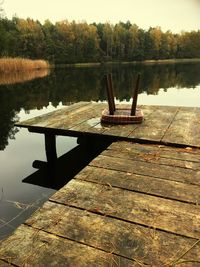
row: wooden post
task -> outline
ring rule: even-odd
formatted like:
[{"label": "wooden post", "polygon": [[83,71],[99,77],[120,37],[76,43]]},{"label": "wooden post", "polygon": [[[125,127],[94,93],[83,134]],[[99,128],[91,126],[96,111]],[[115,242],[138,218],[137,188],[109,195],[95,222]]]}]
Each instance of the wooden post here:
[{"label": "wooden post", "polygon": [[133,98],[131,110],[131,116],[135,116],[136,114],[136,110],[137,102],[138,94],[139,84],[140,78],[140,74],[138,74],[138,75],[134,91],[133,96]]},{"label": "wooden post", "polygon": [[110,88],[111,99],[114,112],[116,110],[115,106],[114,97],[114,92],[112,79],[112,75],[111,73],[108,75]]},{"label": "wooden post", "polygon": [[112,78],[110,74],[105,76],[106,86],[107,95],[108,101],[109,111],[110,115],[114,115],[115,108],[114,99],[114,95],[112,85]]},{"label": "wooden post", "polygon": [[56,138],[55,134],[45,133],[45,147],[47,162],[51,164],[52,163],[54,163],[57,158],[56,147]]}]

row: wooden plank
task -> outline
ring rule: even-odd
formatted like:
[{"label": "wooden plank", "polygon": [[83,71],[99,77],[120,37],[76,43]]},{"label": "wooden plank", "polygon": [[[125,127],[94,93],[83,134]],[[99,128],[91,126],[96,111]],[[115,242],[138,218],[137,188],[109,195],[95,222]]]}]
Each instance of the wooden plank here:
[{"label": "wooden plank", "polygon": [[102,123],[101,124],[101,120],[99,123],[95,125],[91,128],[90,129],[90,133],[95,134],[101,135],[103,133],[107,130],[111,128],[112,126],[113,125]]},{"label": "wooden plank", "polygon": [[32,126],[36,124],[36,125],[40,122],[41,125],[50,119],[54,118],[55,117],[62,116],[66,116],[70,114],[73,110],[77,110],[79,108],[86,106],[90,104],[90,102],[79,102],[64,108],[51,112],[47,113],[43,115],[38,116],[24,121],[16,123],[15,125],[17,126],[24,127],[28,127]]},{"label": "wooden plank", "polygon": [[73,126],[76,126],[80,124],[93,117],[94,112],[99,105],[98,103],[94,104],[91,103],[86,106],[80,108],[72,112],[67,116],[61,115],[63,116],[55,116],[42,124],[39,122],[33,126],[29,127],[31,131],[35,131],[38,129],[39,132],[52,132],[55,134],[63,134],[67,135],[76,136],[82,135],[82,132],[78,131],[70,130]]},{"label": "wooden plank", "polygon": [[179,108],[175,107],[158,107],[158,110],[155,110],[152,114],[148,116],[146,120],[141,124],[131,133],[127,136],[131,139],[141,139],[155,141],[160,141],[164,135],[169,126],[172,122],[174,119]]},{"label": "wooden plank", "polygon": [[159,156],[159,153],[148,153],[150,154],[144,153],[129,153],[131,152],[127,150],[123,150],[119,151],[108,149],[110,150],[105,150],[101,155],[124,159],[127,159],[137,161],[146,162],[159,165],[161,168],[163,164],[164,165],[176,167],[179,167],[187,169],[200,170],[200,163],[198,162],[185,161],[177,159],[164,158]]},{"label": "wooden plank", "polygon": [[200,204],[200,187],[198,186],[183,183],[167,180],[146,176],[131,173],[105,169],[91,166],[87,166],[86,168],[77,175],[76,174],[76,179],[88,181],[120,188],[148,194],[181,201],[195,204],[196,205]]},{"label": "wooden plank", "polygon": [[176,117],[165,134],[162,139],[163,142],[172,143],[177,143],[185,145],[195,146],[200,147],[200,134],[199,136],[200,122],[199,118],[200,116],[200,109],[198,108],[193,108],[187,109],[183,107],[182,109],[181,107]]},{"label": "wooden plank", "polygon": [[[54,234],[63,238],[65,238],[97,248],[108,253],[120,255],[130,259],[134,259],[144,265],[163,266],[175,259],[183,252],[189,250],[197,240],[191,238],[187,238],[164,232],[154,229],[137,225],[100,215],[74,208],[49,202],[46,202],[44,206],[29,219],[25,222],[32,227]],[[200,260],[200,245],[196,245],[182,260]]]},{"label": "wooden plank", "polygon": [[122,137],[126,137],[137,127],[136,124],[130,124],[122,125],[124,124],[121,124],[117,125],[110,125],[110,127],[105,127],[101,133],[101,134],[109,136]]},{"label": "wooden plank", "polygon": [[135,192],[132,192],[125,190],[103,185],[100,185],[84,181],[76,180],[72,180],[65,186],[50,198],[53,201],[59,203],[84,209],[90,211],[96,211],[107,216],[110,216],[131,222],[140,224],[185,236],[195,238],[200,238],[200,207],[188,204],[170,200]]},{"label": "wooden plank", "polygon": [[114,142],[107,148],[109,149],[119,151],[119,152],[123,151],[127,151],[131,154],[136,154],[141,155],[145,154],[150,155],[153,157],[159,156],[161,158],[174,159],[191,162],[195,162],[200,163],[200,150],[196,148],[189,148],[191,147],[183,148],[177,148],[168,146],[151,144],[152,145],[146,144],[142,144],[134,143],[134,146],[132,142],[124,142],[120,141],[122,142]]},{"label": "wooden plank", "polygon": [[76,125],[82,122],[83,121],[87,120],[88,117],[87,117],[98,104],[93,104],[91,103],[89,104],[74,110],[69,113],[67,117],[65,114],[63,114],[59,116],[55,116],[46,121],[41,124],[41,122],[39,122],[36,124],[33,125],[39,127],[53,128],[64,129],[68,129],[74,125]]},{"label": "wooden plank", "polygon": [[64,267],[68,266],[72,267],[77,266],[99,266],[137,266],[133,261],[128,259],[113,255],[112,253],[107,253],[103,251],[68,240],[55,235],[50,234],[28,226],[22,225],[17,229],[13,235],[12,235],[0,245],[0,251],[1,259],[5,260],[9,263],[19,266],[55,266]]},{"label": "wooden plank", "polygon": [[5,262],[5,261],[0,260],[0,267],[10,267],[11,265],[10,264]]},{"label": "wooden plank", "polygon": [[91,132],[91,128],[95,126],[100,123],[101,115],[103,109],[107,107],[107,104],[105,104],[101,103],[103,104],[98,104],[92,111],[92,112],[91,116],[87,118],[88,119],[78,125],[76,125],[70,128],[70,130],[76,131],[79,132]]},{"label": "wooden plank", "polygon": [[184,183],[196,185],[200,185],[200,171],[198,171],[190,169],[185,169],[178,167],[163,165],[161,166],[157,164],[154,164],[150,162],[146,162],[134,161],[134,160],[111,157],[100,155],[98,157],[93,160],[90,164],[90,166],[98,167],[103,168],[131,173],[160,178],[160,179],[171,180]]},{"label": "wooden plank", "polygon": [[78,125],[76,125],[69,129],[71,130],[75,132],[75,131],[80,132],[89,132],[90,134],[90,129],[100,123],[100,117],[95,117],[91,118],[85,121]]}]

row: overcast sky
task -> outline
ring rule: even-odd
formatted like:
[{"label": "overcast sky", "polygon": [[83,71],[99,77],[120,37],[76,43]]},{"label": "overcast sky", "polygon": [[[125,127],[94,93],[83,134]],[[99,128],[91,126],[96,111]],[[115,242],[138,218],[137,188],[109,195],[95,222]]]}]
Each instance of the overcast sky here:
[{"label": "overcast sky", "polygon": [[126,22],[128,20],[132,23],[136,23],[140,28],[147,29],[151,26],[161,26],[163,31],[170,30],[173,32],[180,32],[181,30],[188,31],[200,29],[200,0],[0,0],[1,3],[3,1],[2,7],[4,10],[6,16],[10,19],[13,15],[17,15],[20,18],[25,18],[29,17],[36,20],[37,18],[42,24],[46,18],[53,22],[54,22],[66,19],[70,21],[75,20],[76,22],[85,21],[89,23],[96,22],[104,22],[108,21],[115,24],[120,21]]}]

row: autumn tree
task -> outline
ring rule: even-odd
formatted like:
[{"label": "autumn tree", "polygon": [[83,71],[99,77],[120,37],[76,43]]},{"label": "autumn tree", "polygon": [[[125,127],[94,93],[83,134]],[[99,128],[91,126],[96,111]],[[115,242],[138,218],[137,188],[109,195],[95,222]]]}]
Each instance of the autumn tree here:
[{"label": "autumn tree", "polygon": [[113,25],[109,24],[111,23],[108,23],[108,22],[103,25],[102,39],[105,44],[105,51],[106,59],[110,60],[112,59],[113,49],[114,40],[113,31]]},{"label": "autumn tree", "polygon": [[95,24],[97,23],[90,24],[83,22],[76,23],[75,21],[70,22],[66,20],[58,22],[54,24],[47,20],[43,24],[30,18],[26,19],[22,19],[15,17],[10,20],[2,16],[0,18],[0,56],[19,56],[31,58],[44,58],[55,64],[64,63],[91,62],[122,61],[129,61],[151,59],[184,58],[189,58],[200,57],[200,31],[184,32],[180,34],[174,34],[170,31],[163,32],[160,27],[150,27],[147,31],[140,28],[135,24],[131,24],[129,20],[126,23],[120,22],[114,25],[108,22]]},{"label": "autumn tree", "polygon": [[45,43],[44,40],[44,33],[43,33],[41,25],[39,21],[35,21],[29,18],[27,19],[16,19],[16,26],[19,36],[19,54],[25,56],[29,58],[42,58],[44,54]]},{"label": "autumn tree", "polygon": [[121,23],[115,25],[113,33],[113,43],[112,56],[116,59],[120,60],[124,60],[125,58],[126,49],[127,31]]},{"label": "autumn tree", "polygon": [[200,55],[200,30],[196,32],[195,31],[189,32],[182,32],[178,39],[178,47],[179,45],[178,56],[181,57],[191,58],[198,57],[199,59]]},{"label": "autumn tree", "polygon": [[96,27],[93,25],[88,25],[86,22],[77,24],[73,21],[73,31],[75,36],[74,43],[74,47],[76,60],[79,59],[78,62],[86,62],[89,60],[95,61],[98,56],[99,46],[99,40]]},{"label": "autumn tree", "polygon": [[135,60],[139,56],[140,52],[139,53],[140,47],[139,29],[139,28],[136,24],[132,24],[134,25],[131,25],[128,31],[127,42],[127,59],[131,60]]},{"label": "autumn tree", "polygon": [[159,59],[161,46],[162,34],[161,28],[159,27],[154,27],[156,28],[151,28],[149,29],[149,33],[151,45],[151,55],[153,59]]}]

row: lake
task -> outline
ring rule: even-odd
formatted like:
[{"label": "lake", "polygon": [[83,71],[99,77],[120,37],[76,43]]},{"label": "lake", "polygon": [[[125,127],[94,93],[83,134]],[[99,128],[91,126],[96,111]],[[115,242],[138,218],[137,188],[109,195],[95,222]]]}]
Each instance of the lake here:
[{"label": "lake", "polygon": [[[134,85],[134,80],[138,72],[141,73],[141,79],[138,100],[138,104],[159,105],[188,106],[200,107],[200,63],[179,63],[175,64],[159,64],[111,65],[102,67],[68,68],[57,69],[53,70],[49,73],[44,71],[41,72],[17,75],[0,75],[0,121],[1,125],[0,134],[0,233],[0,239],[4,239],[7,236],[19,225],[29,217],[31,213],[39,207],[61,186],[66,183],[70,176],[66,174],[71,171],[68,165],[66,170],[56,174],[54,178],[61,181],[55,186],[48,181],[48,175],[37,171],[32,166],[33,160],[40,160],[45,161],[44,136],[39,134],[29,133],[27,129],[21,129],[13,126],[15,122],[26,119],[49,112],[80,101],[106,101],[106,96],[104,80],[104,75],[111,71],[113,75],[113,81],[115,92],[117,102],[129,103],[131,98]],[[58,157],[62,155],[76,146],[76,138],[64,137],[56,137]]]}]

